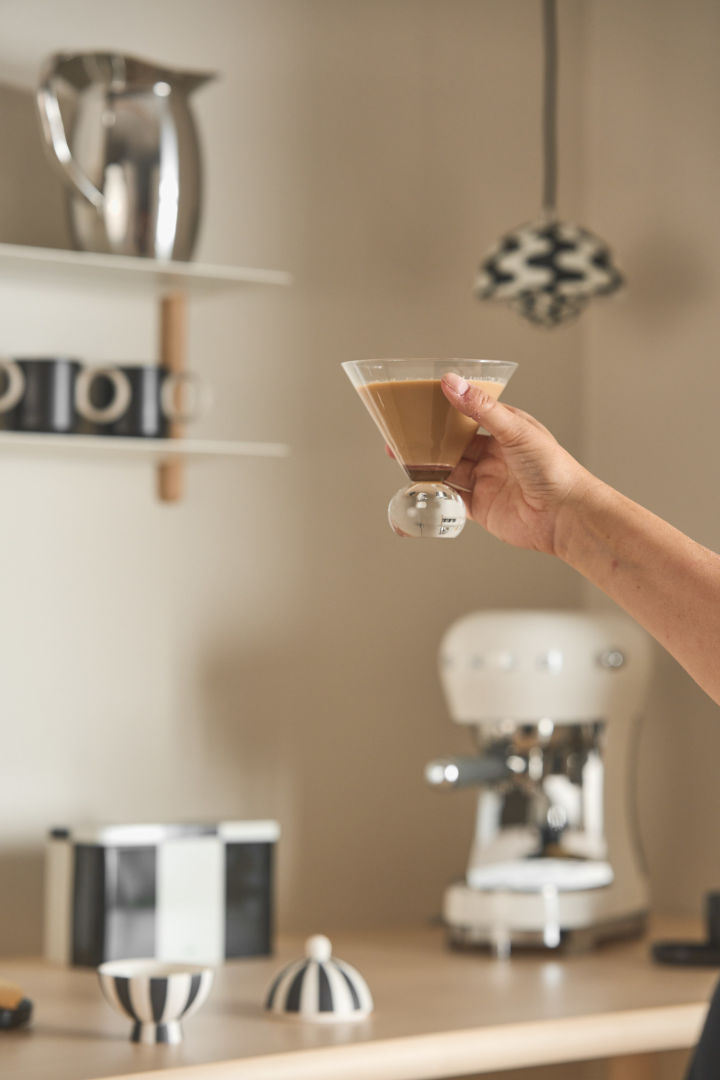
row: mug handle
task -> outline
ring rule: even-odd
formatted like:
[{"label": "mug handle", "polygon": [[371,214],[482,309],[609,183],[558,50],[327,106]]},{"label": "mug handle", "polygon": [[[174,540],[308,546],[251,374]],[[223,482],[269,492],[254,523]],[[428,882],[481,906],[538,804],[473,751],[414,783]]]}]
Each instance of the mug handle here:
[{"label": "mug handle", "polygon": [[[191,372],[169,373],[164,379],[161,391],[161,407],[166,418],[173,422],[185,423],[194,421],[207,411],[211,403],[211,395],[209,387],[195,374]],[[188,405],[183,409],[176,404],[176,397],[179,387],[189,393],[190,400]]]},{"label": "mug handle", "polygon": [[0,371],[4,371],[7,377],[8,385],[6,389],[0,397],[0,413],[8,412],[18,404],[23,397],[26,382],[24,372],[14,360],[0,358]]},{"label": "mug handle", "polygon": [[[107,367],[84,368],[77,377],[75,388],[75,405],[77,412],[86,419],[99,424],[109,424],[118,420],[128,409],[132,394],[128,377],[118,368],[110,366]],[[92,382],[99,377],[106,378],[113,384],[114,398],[107,406],[100,408],[93,405],[91,399]]]}]

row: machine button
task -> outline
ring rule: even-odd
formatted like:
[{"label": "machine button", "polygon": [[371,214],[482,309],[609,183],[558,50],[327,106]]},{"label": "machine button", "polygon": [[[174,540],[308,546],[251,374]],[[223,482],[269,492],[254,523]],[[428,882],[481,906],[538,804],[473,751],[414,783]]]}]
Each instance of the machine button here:
[{"label": "machine button", "polygon": [[484,666],[489,669],[504,671],[509,671],[515,668],[516,664],[516,658],[511,652],[503,650],[488,651],[484,655]]},{"label": "machine button", "polygon": [[608,670],[617,670],[623,667],[626,661],[626,657],[622,651],[618,649],[607,649],[598,656],[598,664],[602,667]]},{"label": "machine button", "polygon": [[537,659],[537,667],[541,670],[553,673],[559,673],[563,668],[563,654],[561,650],[557,649],[552,649],[540,654]]}]

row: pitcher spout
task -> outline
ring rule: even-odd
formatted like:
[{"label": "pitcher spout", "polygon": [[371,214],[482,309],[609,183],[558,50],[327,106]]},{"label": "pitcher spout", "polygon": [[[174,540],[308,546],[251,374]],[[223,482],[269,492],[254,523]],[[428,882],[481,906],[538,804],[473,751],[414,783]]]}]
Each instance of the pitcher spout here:
[{"label": "pitcher spout", "polygon": [[218,72],[184,72],[177,71],[169,73],[168,81],[173,88],[179,89],[188,95],[201,88],[209,82],[218,78]]},{"label": "pitcher spout", "polygon": [[217,72],[181,70],[129,56],[113,57],[117,69],[118,61],[123,66],[126,85],[137,88],[142,87],[153,88],[157,93],[158,87],[166,94],[172,91],[177,91],[187,96],[217,77]]}]

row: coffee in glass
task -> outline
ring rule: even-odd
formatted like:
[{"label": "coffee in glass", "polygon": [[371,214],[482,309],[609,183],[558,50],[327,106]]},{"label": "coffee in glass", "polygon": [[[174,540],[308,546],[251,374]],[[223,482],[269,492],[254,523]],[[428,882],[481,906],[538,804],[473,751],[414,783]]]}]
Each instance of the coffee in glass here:
[{"label": "coffee in glass", "polygon": [[452,538],[460,534],[466,519],[465,506],[461,496],[445,482],[477,431],[477,422],[463,415],[451,405],[443,392],[440,381],[443,374],[455,372],[495,398],[499,396],[518,365],[511,362],[459,359],[389,359],[347,362],[342,365],[397,461],[402,467],[412,484],[398,491],[388,506],[389,522],[394,531],[404,537]]}]

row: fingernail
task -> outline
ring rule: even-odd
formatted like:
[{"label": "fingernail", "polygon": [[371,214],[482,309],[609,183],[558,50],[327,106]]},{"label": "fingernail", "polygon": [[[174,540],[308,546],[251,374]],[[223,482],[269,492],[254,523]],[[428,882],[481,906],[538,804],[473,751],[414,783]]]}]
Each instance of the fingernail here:
[{"label": "fingernail", "polygon": [[466,379],[455,373],[448,373],[443,376],[443,380],[453,393],[459,396],[464,396],[469,388],[469,383]]}]

